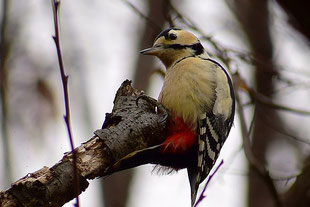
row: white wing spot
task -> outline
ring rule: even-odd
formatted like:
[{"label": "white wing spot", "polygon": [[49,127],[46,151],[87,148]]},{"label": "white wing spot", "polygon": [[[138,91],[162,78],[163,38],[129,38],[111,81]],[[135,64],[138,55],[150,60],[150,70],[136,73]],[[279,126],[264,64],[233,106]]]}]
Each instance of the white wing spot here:
[{"label": "white wing spot", "polygon": [[209,118],[207,118],[207,123],[209,127],[211,134],[215,141],[218,142],[219,140],[218,134],[216,133],[210,121],[209,122]]},{"label": "white wing spot", "polygon": [[202,166],[203,156],[204,155],[199,155],[198,157],[198,161],[197,166],[200,167]]},{"label": "white wing spot", "polygon": [[199,117],[200,119],[201,120],[206,118],[206,113],[202,113],[202,115],[201,113]]},{"label": "white wing spot", "polygon": [[220,143],[218,143],[216,148],[219,152],[220,148]]},{"label": "white wing spot", "polygon": [[204,135],[206,132],[206,127],[201,127],[200,130],[200,135]]},{"label": "white wing spot", "polygon": [[196,183],[200,182],[200,173],[198,173],[198,175],[196,177]]},{"label": "white wing spot", "polygon": [[208,155],[214,162],[215,156],[215,151],[214,153],[210,147],[210,144],[208,138],[207,140],[207,149]]},{"label": "white wing spot", "polygon": [[205,147],[205,143],[202,139],[200,142],[199,140],[199,151],[202,152],[204,151]]}]

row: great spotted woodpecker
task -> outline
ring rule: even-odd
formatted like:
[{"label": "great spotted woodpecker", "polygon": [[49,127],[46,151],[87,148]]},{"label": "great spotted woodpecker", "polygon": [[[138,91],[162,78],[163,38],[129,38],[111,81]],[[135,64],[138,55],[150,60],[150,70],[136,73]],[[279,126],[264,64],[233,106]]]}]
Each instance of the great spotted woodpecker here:
[{"label": "great spotted woodpecker", "polygon": [[227,71],[217,62],[209,57],[197,37],[188,31],[172,28],[174,29],[167,29],[160,33],[155,40],[153,47],[140,51],[145,55],[153,55],[159,58],[166,67],[166,74],[164,83],[158,99],[160,103],[172,113],[168,128],[168,136],[161,146],[161,153],[165,155],[184,157],[172,168],[187,168],[191,189],[191,194],[192,206],[195,204],[196,196],[199,185],[208,175],[219,155],[221,149],[229,133],[234,120],[235,106],[235,99],[233,87],[231,79]]}]

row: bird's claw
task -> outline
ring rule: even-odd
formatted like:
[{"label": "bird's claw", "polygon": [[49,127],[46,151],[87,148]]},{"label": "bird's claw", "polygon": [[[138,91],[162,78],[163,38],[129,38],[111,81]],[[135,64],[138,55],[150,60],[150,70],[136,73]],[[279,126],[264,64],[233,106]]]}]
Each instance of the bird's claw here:
[{"label": "bird's claw", "polygon": [[138,96],[136,100],[136,104],[138,107],[138,103],[140,99],[143,99],[149,103],[153,106],[155,107],[153,108],[157,107],[157,112],[155,113],[165,114],[165,120],[168,117],[169,113],[167,109],[160,103],[155,99],[146,95],[143,94],[143,95]]}]

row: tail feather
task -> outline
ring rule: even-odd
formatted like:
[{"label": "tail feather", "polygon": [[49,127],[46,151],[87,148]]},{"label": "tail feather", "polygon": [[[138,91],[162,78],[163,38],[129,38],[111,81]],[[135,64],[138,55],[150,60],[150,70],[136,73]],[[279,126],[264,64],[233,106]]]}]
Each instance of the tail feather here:
[{"label": "tail feather", "polygon": [[197,194],[197,191],[199,186],[199,182],[197,182],[198,176],[198,174],[197,167],[195,166],[191,167],[189,167],[187,168],[188,174],[191,190],[191,206],[193,207],[195,203]]}]

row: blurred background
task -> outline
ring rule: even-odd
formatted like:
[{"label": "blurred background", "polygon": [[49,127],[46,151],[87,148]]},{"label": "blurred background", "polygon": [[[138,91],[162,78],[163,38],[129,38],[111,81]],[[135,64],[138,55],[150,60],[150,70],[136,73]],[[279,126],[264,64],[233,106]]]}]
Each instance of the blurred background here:
[{"label": "blurred background", "polygon": [[[66,72],[69,76],[69,91],[74,142],[78,146],[92,137],[95,130],[101,128],[106,113],[111,111],[116,91],[124,79],[131,79],[137,89],[143,90],[157,99],[164,78],[157,72],[165,69],[155,57],[141,56],[138,51],[150,47],[160,31],[173,25],[192,31],[199,37],[212,58],[220,62],[232,73],[235,80],[235,89],[240,99],[233,128],[216,165],[223,159],[224,164],[212,180],[206,191],[206,197],[199,206],[242,207],[310,206],[310,100],[310,20],[309,15],[310,3],[302,0],[217,0],[151,0],[147,1],[139,0],[93,0],[89,1],[75,0],[61,1],[61,39]],[[62,88],[55,47],[52,37],[54,30],[51,2],[43,0],[2,0],[0,4],[0,132],[0,190],[5,190],[14,181],[45,166],[51,166],[60,160],[65,152],[70,150],[69,141],[63,117],[64,111]],[[90,185],[80,197],[81,206],[131,207],[190,206],[190,192],[186,171],[182,170],[175,174],[159,176],[152,172],[153,165],[145,165],[113,175],[106,179],[98,179],[90,181]],[[73,201],[64,206],[73,206]],[[250,145],[245,141],[250,137]]]}]

